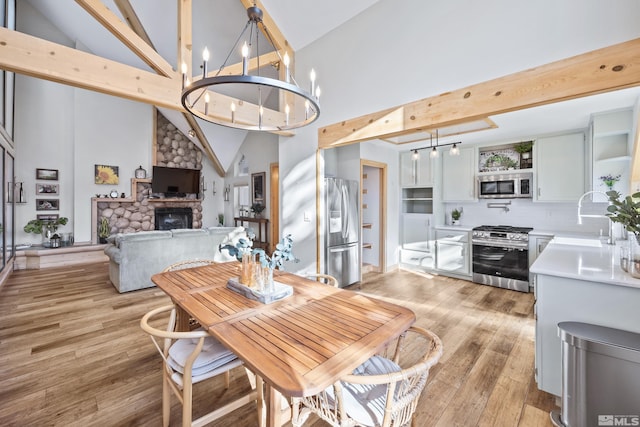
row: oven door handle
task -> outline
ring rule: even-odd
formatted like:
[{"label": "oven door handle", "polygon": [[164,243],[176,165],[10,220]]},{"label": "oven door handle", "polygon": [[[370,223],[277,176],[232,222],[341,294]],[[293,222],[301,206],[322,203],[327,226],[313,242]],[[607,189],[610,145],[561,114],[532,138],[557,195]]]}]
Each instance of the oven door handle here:
[{"label": "oven door handle", "polygon": [[517,244],[517,243],[512,244],[504,242],[497,243],[493,242],[488,242],[472,241],[472,245],[476,245],[489,247],[502,248],[516,249],[523,250],[528,250],[528,245]]}]

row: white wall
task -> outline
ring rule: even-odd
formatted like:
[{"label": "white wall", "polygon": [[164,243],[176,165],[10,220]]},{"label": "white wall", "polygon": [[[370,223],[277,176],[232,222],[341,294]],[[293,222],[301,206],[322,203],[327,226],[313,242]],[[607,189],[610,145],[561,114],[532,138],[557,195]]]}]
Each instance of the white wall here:
[{"label": "white wall", "polygon": [[[23,232],[22,227],[39,213],[50,213],[68,217],[70,222],[60,230],[64,232],[74,231],[76,242],[91,241],[91,198],[98,194],[108,194],[112,189],[129,196],[135,169],[142,165],[151,176],[154,124],[152,106],[43,80],[17,75],[16,80],[16,123],[15,128],[17,181],[24,181],[28,204],[16,206],[16,242],[40,243],[41,237]],[[72,47],[76,44],[66,37],[26,2],[18,2],[18,30]],[[35,168],[58,169],[59,173],[60,196],[51,197],[59,199],[60,211],[35,211]],[[224,180],[219,177],[208,160],[203,160],[203,173],[207,187],[203,204],[203,227],[217,225],[217,214],[222,208]],[[119,166],[119,185],[98,185],[94,183],[94,167],[97,164]],[[215,179],[217,194],[211,193]]]},{"label": "white wall", "polygon": [[[495,0],[480,3],[468,0],[428,2],[417,0],[381,0],[369,9],[297,53],[296,58],[297,81],[303,86],[308,85],[307,76],[310,69],[315,68],[323,92],[320,119],[291,138],[280,138],[280,165],[283,204],[282,225],[304,238],[295,242],[296,255],[302,258],[301,268],[314,266],[316,254],[315,234],[292,205],[298,205],[315,212],[315,153],[318,129],[323,126],[491,79],[624,41],[640,37],[640,2],[628,0],[607,3],[596,0],[581,0],[522,2]],[[390,186],[389,198],[393,199],[394,186]]]},{"label": "white wall", "polygon": [[[237,216],[238,211],[234,211],[233,200],[233,186],[248,185],[251,192],[251,174],[265,172],[265,204],[266,208],[262,214],[264,218],[269,218],[271,211],[270,198],[271,194],[270,185],[270,164],[278,162],[278,140],[277,136],[267,133],[253,132],[247,132],[247,136],[233,160],[225,177],[225,183],[231,187],[230,200],[224,204],[225,224],[228,226],[233,225],[233,217]],[[235,167],[241,159],[243,155],[248,163],[249,176],[235,176]],[[269,241],[274,241],[274,237],[269,236]],[[278,241],[280,236],[275,236]],[[251,193],[249,202],[251,205]]]}]

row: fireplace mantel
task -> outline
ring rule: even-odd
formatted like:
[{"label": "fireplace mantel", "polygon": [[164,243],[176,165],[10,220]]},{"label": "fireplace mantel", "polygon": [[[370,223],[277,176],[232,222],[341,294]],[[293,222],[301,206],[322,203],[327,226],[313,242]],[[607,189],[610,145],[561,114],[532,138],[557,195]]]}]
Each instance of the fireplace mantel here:
[{"label": "fireplace mantel", "polygon": [[147,179],[131,178],[131,193],[129,197],[121,198],[103,198],[95,197],[91,198],[91,240],[93,244],[97,244],[98,240],[97,230],[98,224],[98,219],[105,208],[100,207],[108,204],[108,209],[117,209],[124,206],[127,211],[131,212],[133,206],[145,206],[149,204],[153,206],[152,211],[157,207],[165,206],[169,207],[175,205],[192,207],[194,214],[193,222],[194,228],[201,228],[201,199],[177,198],[153,198],[147,197],[150,193],[151,179]]}]

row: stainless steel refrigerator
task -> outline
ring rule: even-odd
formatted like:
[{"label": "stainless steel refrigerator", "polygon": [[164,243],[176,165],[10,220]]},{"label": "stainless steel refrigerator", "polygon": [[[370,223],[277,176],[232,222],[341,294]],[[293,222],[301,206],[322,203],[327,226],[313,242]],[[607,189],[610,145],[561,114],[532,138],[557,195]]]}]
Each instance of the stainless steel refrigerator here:
[{"label": "stainless steel refrigerator", "polygon": [[325,273],[337,278],[341,287],[347,286],[356,282],[360,281],[361,270],[359,236],[360,227],[359,210],[359,199],[358,182],[335,178],[325,178]]}]

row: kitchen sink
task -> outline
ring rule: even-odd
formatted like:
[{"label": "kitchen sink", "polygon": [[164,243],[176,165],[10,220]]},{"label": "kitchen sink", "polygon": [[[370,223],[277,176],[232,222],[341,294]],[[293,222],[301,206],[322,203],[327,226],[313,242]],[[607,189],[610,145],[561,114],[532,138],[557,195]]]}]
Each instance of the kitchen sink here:
[{"label": "kitchen sink", "polygon": [[580,246],[593,247],[602,247],[602,243],[599,239],[593,238],[566,237],[561,236],[553,237],[552,243],[564,245]]}]

